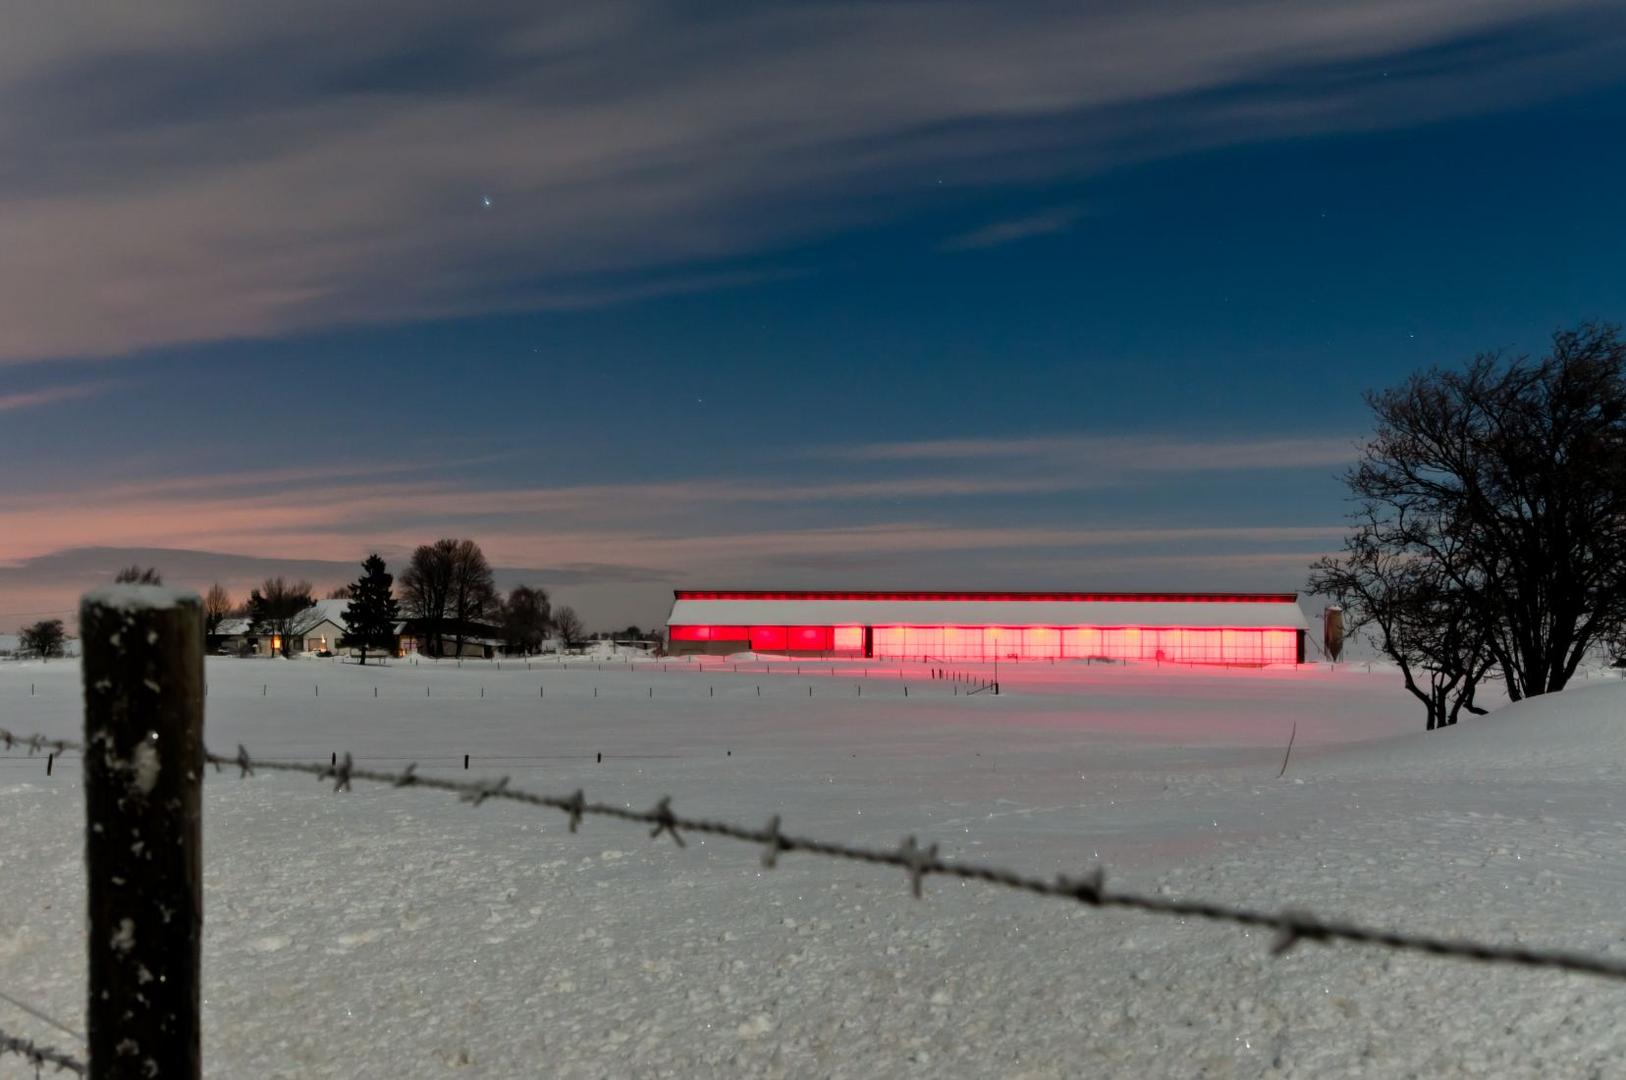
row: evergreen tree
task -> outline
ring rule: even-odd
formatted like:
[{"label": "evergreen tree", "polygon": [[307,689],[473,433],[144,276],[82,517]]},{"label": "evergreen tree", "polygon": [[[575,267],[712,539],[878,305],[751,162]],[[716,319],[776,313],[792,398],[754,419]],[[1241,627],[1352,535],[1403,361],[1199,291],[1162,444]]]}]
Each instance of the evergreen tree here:
[{"label": "evergreen tree", "polygon": [[345,616],[347,631],[343,644],[360,650],[360,664],[365,665],[370,646],[387,654],[394,640],[394,625],[399,617],[399,605],[392,595],[393,575],[387,572],[384,560],[375,552],[362,563],[364,574],[349,587],[350,601]]}]

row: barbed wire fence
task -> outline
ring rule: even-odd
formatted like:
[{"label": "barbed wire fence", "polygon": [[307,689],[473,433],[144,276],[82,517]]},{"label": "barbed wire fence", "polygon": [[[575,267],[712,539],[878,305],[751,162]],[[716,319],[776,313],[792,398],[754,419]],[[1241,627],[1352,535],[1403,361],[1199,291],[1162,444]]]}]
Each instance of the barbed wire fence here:
[{"label": "barbed wire fence", "polygon": [[510,787],[508,775],[492,781],[460,781],[417,775],[415,764],[395,773],[357,768],[348,752],[334,765],[255,759],[240,745],[234,757],[205,753],[209,764],[238,768],[240,779],[253,775],[255,769],[309,774],[320,780],[334,780],[334,792],[349,791],[355,779],[395,787],[415,787],[457,794],[462,802],[478,806],[488,800],[503,800],[562,811],[573,834],[587,816],[602,817],[652,826],[651,839],[666,835],[682,848],[684,833],[723,837],[762,848],[761,865],[772,870],[782,854],[799,853],[902,869],[907,873],[913,897],[923,898],[922,882],[933,875],[976,882],[1100,908],[1118,908],[1156,915],[1186,917],[1276,931],[1271,953],[1282,956],[1300,942],[1326,943],[1343,942],[1484,962],[1563,970],[1626,980],[1626,960],[1562,950],[1538,949],[1391,931],[1323,918],[1303,910],[1265,911],[1200,900],[1185,900],[1107,888],[1104,869],[1098,865],[1080,877],[1043,878],[977,862],[944,859],[935,843],[922,847],[911,834],[894,849],[868,847],[789,834],[781,831],[781,816],[775,814],[764,827],[754,828],[724,821],[678,815],[665,795],[646,811],[586,800],[582,788],[567,796],[547,795]]},{"label": "barbed wire fence", "polygon": [[[783,854],[805,854],[904,870],[913,896],[922,898],[924,881],[933,877],[959,879],[1100,908],[1115,908],[1168,917],[1191,918],[1275,932],[1271,953],[1282,956],[1300,943],[1330,944],[1339,942],[1467,960],[1557,970],[1626,980],[1626,961],[1594,954],[1417,934],[1368,926],[1295,909],[1274,911],[1115,889],[1106,884],[1104,867],[1096,866],[1080,876],[1046,878],[979,862],[944,858],[937,844],[923,845],[911,834],[895,848],[864,846],[785,833],[779,814],[760,827],[677,814],[669,797],[661,797],[646,811],[586,799],[583,788],[568,795],[540,793],[513,787],[507,775],[491,780],[458,780],[419,774],[415,762],[396,772],[359,767],[348,752],[330,764],[254,757],[241,745],[233,756],[205,751],[205,759],[218,773],[224,768],[236,769],[240,779],[262,772],[298,773],[333,782],[334,792],[352,791],[354,782],[446,792],[475,807],[494,799],[562,812],[573,834],[587,817],[607,818],[651,827],[650,838],[668,836],[681,848],[685,834],[721,837],[762,848],[762,866],[773,869]],[[26,748],[30,753],[84,751],[81,743],[37,735],[21,736],[0,728],[0,745]]]}]

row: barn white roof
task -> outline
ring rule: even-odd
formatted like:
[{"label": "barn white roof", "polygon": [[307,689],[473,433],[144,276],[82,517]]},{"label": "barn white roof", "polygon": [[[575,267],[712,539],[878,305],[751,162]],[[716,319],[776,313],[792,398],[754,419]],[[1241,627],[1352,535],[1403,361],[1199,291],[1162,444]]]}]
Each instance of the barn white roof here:
[{"label": "barn white roof", "polygon": [[806,625],[945,625],[1283,628],[1308,629],[1307,619],[1294,594],[1089,593],[760,592],[761,591],[677,591],[668,625],[775,626]]}]

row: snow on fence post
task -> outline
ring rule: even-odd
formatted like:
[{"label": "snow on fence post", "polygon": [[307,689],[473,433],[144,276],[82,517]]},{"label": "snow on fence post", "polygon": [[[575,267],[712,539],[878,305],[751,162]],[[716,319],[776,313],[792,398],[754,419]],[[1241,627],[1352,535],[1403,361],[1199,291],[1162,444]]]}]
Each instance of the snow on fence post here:
[{"label": "snow on fence post", "polygon": [[83,597],[80,612],[86,709],[84,769],[89,920],[88,1075],[96,1080],[155,1077],[194,1080],[201,1076],[200,1016],[201,840],[203,745],[203,619],[197,595],[153,586],[124,585],[97,590]]}]

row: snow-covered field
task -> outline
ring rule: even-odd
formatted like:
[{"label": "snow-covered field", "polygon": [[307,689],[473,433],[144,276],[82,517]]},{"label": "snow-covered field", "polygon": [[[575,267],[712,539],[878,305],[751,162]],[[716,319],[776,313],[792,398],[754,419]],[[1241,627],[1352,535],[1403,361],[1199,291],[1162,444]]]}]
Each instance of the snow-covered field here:
[{"label": "snow-covered field", "polygon": [[[1219,926],[1092,910],[980,886],[928,881],[925,901],[910,899],[905,874],[795,855],[764,871],[756,849],[693,837],[685,850],[626,825],[592,820],[571,836],[562,817],[508,804],[465,805],[444,794],[365,787],[341,796],[303,776],[215,776],[206,783],[205,1061],[212,1077],[650,1076],[1616,1076],[1626,1061],[1626,984],[1313,944],[1272,960],[1264,936]],[[1554,700],[1525,703],[1430,737],[1392,673],[1354,668],[1249,672],[1068,664],[1003,667],[1004,695],[962,696],[918,667],[729,666],[579,665],[352,666],[322,662],[209,660],[208,743],[321,761],[348,748],[365,764],[511,776],[515,785],[648,807],[668,793],[678,811],[760,824],[779,812],[787,831],[890,846],[912,832],[950,853],[1049,875],[1102,865],[1117,884],[1407,928],[1626,954],[1626,685],[1599,674]],[[77,1027],[84,993],[82,798],[76,759],[55,769],[14,752],[0,759],[0,989]],[[0,663],[0,726],[76,738],[81,727],[77,664]],[[0,1028],[68,1048],[74,1041],[0,1000]],[[1293,723],[1299,730],[1286,778],[1276,778]],[[0,1059],[0,1076],[32,1075],[18,1058]]]}]

